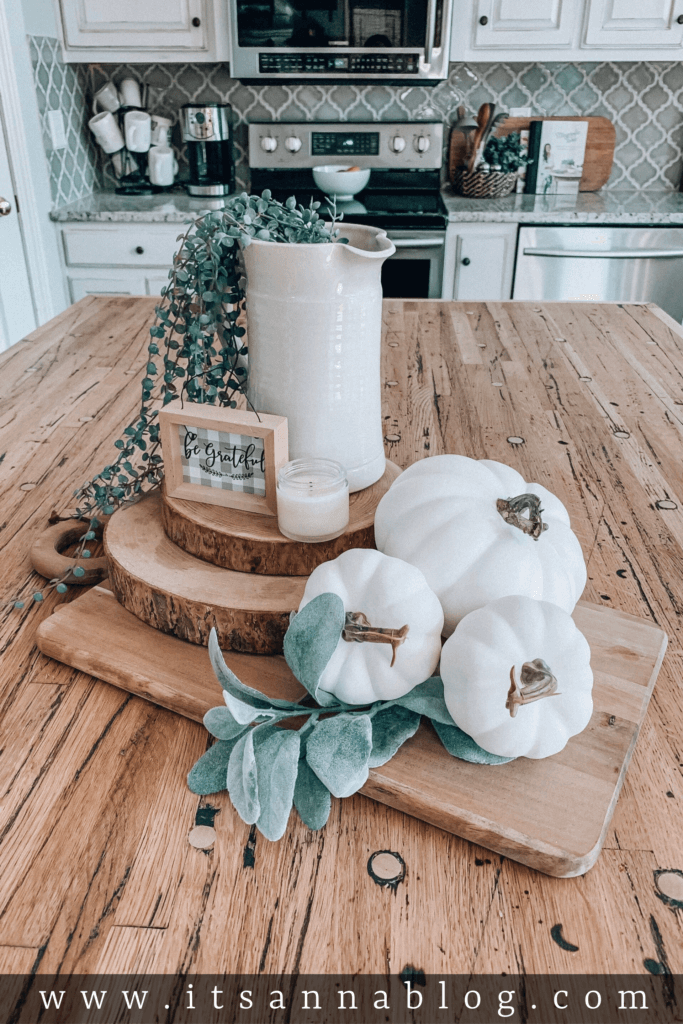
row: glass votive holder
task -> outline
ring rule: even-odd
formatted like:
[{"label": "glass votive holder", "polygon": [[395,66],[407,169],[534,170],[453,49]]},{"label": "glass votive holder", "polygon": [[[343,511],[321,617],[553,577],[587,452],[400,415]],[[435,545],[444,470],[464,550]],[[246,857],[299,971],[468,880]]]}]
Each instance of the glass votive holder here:
[{"label": "glass votive holder", "polygon": [[313,543],[334,539],[343,533],[349,523],[349,487],[345,468],[335,461],[321,458],[309,458],[290,461],[279,469],[277,483],[277,502],[278,528],[283,535],[295,541]]}]

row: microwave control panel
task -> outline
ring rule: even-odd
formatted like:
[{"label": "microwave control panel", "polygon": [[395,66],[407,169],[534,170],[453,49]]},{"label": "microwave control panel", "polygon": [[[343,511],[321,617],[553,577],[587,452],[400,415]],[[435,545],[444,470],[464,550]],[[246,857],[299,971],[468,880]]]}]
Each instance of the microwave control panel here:
[{"label": "microwave control panel", "polygon": [[430,121],[365,123],[304,123],[286,122],[250,123],[249,128],[249,164],[251,168],[291,169],[310,168],[322,164],[348,164],[350,159],[363,167],[404,170],[440,168],[443,158],[443,123]]},{"label": "microwave control panel", "polygon": [[337,74],[346,72],[352,74],[418,74],[420,53],[351,53],[347,54],[303,53],[295,52],[285,53],[259,52],[259,74]]}]

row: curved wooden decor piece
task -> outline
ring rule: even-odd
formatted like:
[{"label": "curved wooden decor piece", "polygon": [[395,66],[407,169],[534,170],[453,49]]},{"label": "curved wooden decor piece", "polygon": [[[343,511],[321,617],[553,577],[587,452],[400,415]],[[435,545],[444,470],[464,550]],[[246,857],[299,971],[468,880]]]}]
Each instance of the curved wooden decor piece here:
[{"label": "curved wooden decor piece", "polygon": [[173,498],[163,491],[162,514],[164,528],[169,538],[183,550],[209,563],[244,573],[284,576],[308,575],[317,566],[336,557],[350,548],[374,548],[374,516],[379,501],[402,470],[387,460],[384,476],[373,485],[350,496],[350,523],[345,533],[331,541],[309,544],[289,540],[278,531],[276,518],[251,514],[245,511]]},{"label": "curved wooden decor piece", "polygon": [[[66,556],[61,553],[65,548],[79,540],[88,529],[87,523],[71,519],[48,527],[33,544],[30,555],[32,565],[36,572],[50,580],[59,579],[66,584],[89,585],[99,582],[107,576],[107,562],[105,557],[101,557],[79,560]],[[97,537],[101,540],[105,517],[98,516],[100,523],[95,531]],[[73,575],[72,569],[78,565],[84,569],[84,575],[79,577]]]},{"label": "curved wooden decor piece", "polygon": [[105,535],[105,550],[112,590],[123,607],[154,628],[199,645],[207,645],[211,628],[216,627],[220,646],[227,650],[264,654],[282,653],[283,638],[289,624],[289,613],[299,607],[307,577],[258,575],[231,571],[200,560],[175,545],[164,533],[161,516],[161,495],[156,492],[138,503],[121,509],[112,516]]}]

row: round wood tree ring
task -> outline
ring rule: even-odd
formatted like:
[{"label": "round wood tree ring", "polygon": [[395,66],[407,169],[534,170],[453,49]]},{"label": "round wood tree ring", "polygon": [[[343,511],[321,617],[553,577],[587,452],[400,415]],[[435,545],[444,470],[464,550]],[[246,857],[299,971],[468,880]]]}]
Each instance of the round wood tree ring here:
[{"label": "round wood tree ring", "polygon": [[221,648],[261,654],[282,654],[282,644],[292,610],[299,608],[307,577],[264,576],[231,571],[202,561],[173,544],[164,531],[161,518],[161,495],[156,492],[138,503],[121,509],[112,516],[105,535],[105,550],[109,571],[109,580],[116,597],[123,607],[154,628],[199,645],[207,645],[211,628],[215,626]]},{"label": "round wood tree ring", "polygon": [[[91,585],[101,581],[107,574],[106,558],[100,557],[79,560],[61,553],[66,547],[77,542],[89,528],[87,522],[72,519],[57,523],[47,528],[34,543],[31,550],[31,562],[36,572],[50,580],[59,579],[68,585]],[[98,515],[99,525],[95,531],[97,537],[101,540],[103,527],[108,517]],[[72,570],[79,565],[85,570],[82,576],[74,576]]]},{"label": "round wood tree ring", "polygon": [[309,575],[316,566],[333,559],[350,548],[374,548],[374,517],[378,503],[401,471],[394,463],[387,461],[384,476],[373,485],[350,496],[350,521],[346,531],[334,540],[317,543],[305,543],[289,540],[279,532],[276,518],[223,507],[169,497],[163,492],[162,515],[164,528],[169,538],[183,550],[207,562],[239,572],[283,576]]}]

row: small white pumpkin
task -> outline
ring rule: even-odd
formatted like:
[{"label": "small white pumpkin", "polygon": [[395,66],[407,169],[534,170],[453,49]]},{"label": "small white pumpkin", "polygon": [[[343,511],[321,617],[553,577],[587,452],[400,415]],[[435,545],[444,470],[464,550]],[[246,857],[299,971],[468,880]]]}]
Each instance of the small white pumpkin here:
[{"label": "small white pumpkin", "polygon": [[[315,568],[307,582],[299,610],[320,594],[333,593],[341,597],[347,617],[345,632],[359,640],[341,638],[320,679],[320,688],[349,704],[363,704],[401,697],[433,674],[440,657],[443,614],[439,600],[429,587],[422,573],[413,566],[372,549],[350,549],[336,558]],[[360,615],[366,617],[355,624],[350,619]]]},{"label": "small white pumpkin", "polygon": [[567,613],[556,605],[518,596],[508,595],[466,615],[442,648],[441,667],[445,702],[455,723],[486,751],[504,757],[545,758],[562,750],[570,738],[585,729],[592,715],[592,676],[589,644]]},{"label": "small white pumpkin", "polygon": [[375,518],[375,540],[379,550],[417,566],[443,604],[445,619],[445,635],[449,635],[463,616],[501,596],[517,594],[552,602],[571,614],[585,586],[586,570],[580,543],[571,529],[568,513],[560,500],[540,484],[529,483],[513,468],[490,460],[475,460],[459,455],[438,455],[420,461],[403,471],[380,501]]}]

